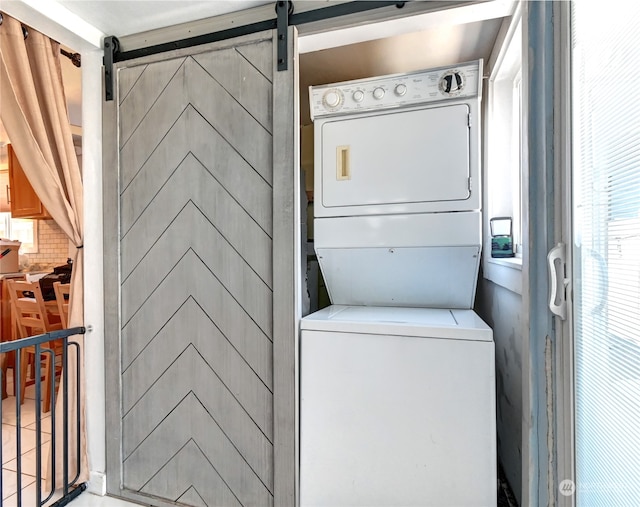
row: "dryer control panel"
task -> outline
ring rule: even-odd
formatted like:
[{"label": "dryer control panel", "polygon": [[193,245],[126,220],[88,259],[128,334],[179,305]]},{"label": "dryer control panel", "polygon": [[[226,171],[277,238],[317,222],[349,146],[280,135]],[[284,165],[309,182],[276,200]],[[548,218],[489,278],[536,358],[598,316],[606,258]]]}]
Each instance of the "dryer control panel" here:
[{"label": "dryer control panel", "polygon": [[468,97],[475,98],[481,96],[482,74],[482,59],[474,62],[405,74],[399,74],[310,87],[310,111],[312,120],[321,116],[331,116],[411,106],[440,101]]}]

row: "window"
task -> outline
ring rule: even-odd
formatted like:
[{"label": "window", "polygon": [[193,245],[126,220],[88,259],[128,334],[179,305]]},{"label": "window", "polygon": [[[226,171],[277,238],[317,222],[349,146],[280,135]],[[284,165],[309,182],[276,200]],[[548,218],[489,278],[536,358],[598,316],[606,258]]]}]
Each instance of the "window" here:
[{"label": "window", "polygon": [[577,507],[640,505],[640,438],[638,430],[640,426],[640,130],[638,126],[640,91],[636,79],[640,65],[640,47],[636,39],[640,26],[640,4],[624,3],[610,9],[588,2],[572,2],[571,7],[571,59],[573,218],[573,274],[575,378],[576,500]]},{"label": "window", "polygon": [[38,253],[38,240],[37,221],[28,219],[12,219],[10,213],[0,213],[0,237],[12,240],[21,241],[20,254],[31,253]]},{"label": "window", "polygon": [[[523,127],[524,116],[522,72],[522,21],[518,10],[514,15],[503,44],[496,50],[497,54],[489,60],[494,62],[489,80],[486,109],[485,154],[484,174],[485,188],[484,214],[485,220],[484,260],[483,267],[484,277],[519,294],[522,290],[522,278],[521,273],[523,245],[522,233],[523,227],[522,223],[524,199],[522,193],[523,170],[524,166],[523,146],[525,142]],[[512,258],[491,258],[491,238],[489,224],[490,218],[511,217],[512,221],[513,250],[516,255]]]}]

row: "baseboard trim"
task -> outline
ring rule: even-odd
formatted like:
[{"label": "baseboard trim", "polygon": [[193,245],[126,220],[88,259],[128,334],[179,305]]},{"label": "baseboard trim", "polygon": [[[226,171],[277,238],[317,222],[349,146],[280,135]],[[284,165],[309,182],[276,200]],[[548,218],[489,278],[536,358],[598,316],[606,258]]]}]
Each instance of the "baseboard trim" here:
[{"label": "baseboard trim", "polygon": [[101,472],[97,472],[91,471],[87,491],[90,493],[97,495],[102,496],[106,495],[106,475]]}]

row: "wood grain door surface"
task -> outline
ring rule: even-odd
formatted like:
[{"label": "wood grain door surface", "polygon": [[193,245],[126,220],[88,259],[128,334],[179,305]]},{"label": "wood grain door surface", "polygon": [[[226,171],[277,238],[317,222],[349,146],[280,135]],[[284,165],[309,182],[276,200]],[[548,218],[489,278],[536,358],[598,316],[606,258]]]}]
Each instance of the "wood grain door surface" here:
[{"label": "wood grain door surface", "polygon": [[[274,92],[276,77],[272,32],[212,48],[120,68],[117,73],[117,121],[119,246],[118,365],[119,398],[119,463],[107,469],[119,471],[120,484],[113,493],[155,505],[175,503],[196,506],[274,506],[276,454],[283,451],[291,477],[285,479],[283,498],[293,499],[293,393],[293,366],[289,380],[282,380],[283,392],[274,385],[274,355],[278,350],[275,334],[288,354],[285,363],[293,365],[293,324],[281,320],[292,316],[292,233],[293,143],[278,148],[274,135]],[[279,392],[284,424],[279,431],[290,431],[279,448],[274,429]],[[292,151],[283,164],[274,163],[274,150]],[[290,181],[290,185],[275,187],[277,180]]]}]

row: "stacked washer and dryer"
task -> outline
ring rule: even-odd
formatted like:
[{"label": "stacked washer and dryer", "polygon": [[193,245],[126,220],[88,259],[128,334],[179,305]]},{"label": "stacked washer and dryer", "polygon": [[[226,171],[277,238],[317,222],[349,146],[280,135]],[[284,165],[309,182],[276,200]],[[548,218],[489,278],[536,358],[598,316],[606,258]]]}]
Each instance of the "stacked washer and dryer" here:
[{"label": "stacked washer and dryer", "polygon": [[496,506],[495,370],[493,332],[473,311],[482,240],[480,158],[482,60],[445,68],[311,87],[310,104],[315,133],[314,232],[315,249],[332,305],[301,320],[300,499],[301,506]]}]

